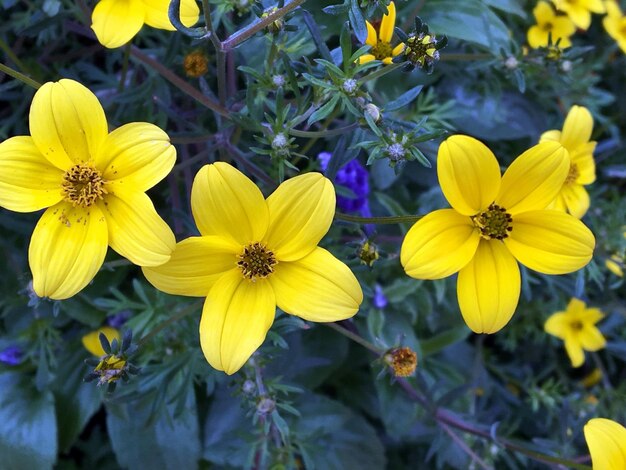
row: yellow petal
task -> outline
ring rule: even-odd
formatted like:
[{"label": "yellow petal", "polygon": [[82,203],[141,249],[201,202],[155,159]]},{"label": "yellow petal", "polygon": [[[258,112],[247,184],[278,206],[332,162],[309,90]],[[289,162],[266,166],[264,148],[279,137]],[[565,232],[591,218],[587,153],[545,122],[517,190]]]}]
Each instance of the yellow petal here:
[{"label": "yellow petal", "polygon": [[143,268],[143,272],[149,282],[158,289],[169,294],[190,296],[205,297],[218,279],[226,272],[236,267],[238,248],[222,238],[211,236],[204,237],[191,237],[178,243],[168,262],[160,266]]},{"label": "yellow petal", "polygon": [[504,241],[506,245],[518,261],[531,269],[546,274],[563,274],[575,271],[585,266],[591,259],[595,243],[594,235],[582,222],[567,214],[552,210],[542,210],[523,213],[513,217],[512,230]]},{"label": "yellow petal", "polygon": [[586,324],[580,332],[580,339],[582,346],[585,350],[594,352],[604,348],[606,345],[606,341],[602,334],[598,328],[590,324]]},{"label": "yellow petal", "polygon": [[173,167],[176,159],[176,150],[170,143],[168,135],[155,125],[147,123],[131,123],[120,127],[109,134],[100,156],[102,172],[104,179],[111,182],[115,185],[123,185],[135,191],[145,192],[167,176]]},{"label": "yellow petal", "polygon": [[481,237],[469,217],[460,214],[452,209],[444,209],[432,212],[421,219],[408,231],[403,242],[401,250],[401,262],[408,276],[418,279],[438,279],[446,277],[457,272],[470,262],[476,251]]},{"label": "yellow petal", "polygon": [[548,33],[542,27],[535,25],[530,27],[527,33],[527,40],[529,45],[534,49],[547,46],[548,42]]},{"label": "yellow petal", "polygon": [[270,223],[265,239],[269,248],[273,251],[279,261],[293,261],[303,257],[312,251],[327,232],[331,224],[335,211],[335,192],[332,183],[320,173],[313,172],[294,177],[282,183],[267,199],[270,217]]},{"label": "yellow petal", "polygon": [[363,299],[362,290],[355,276],[347,266],[323,248],[317,247],[309,254],[298,261],[278,263],[275,267],[275,272],[268,278],[275,292],[277,304],[284,312],[298,316],[308,321],[323,322],[330,322],[342,320],[349,318],[356,314]]},{"label": "yellow petal", "polygon": [[375,29],[369,21],[366,21],[367,30],[368,32],[366,40],[366,44],[369,45],[373,47],[377,45],[378,41],[377,34]]},{"label": "yellow petal", "polygon": [[592,12],[597,13],[605,13],[606,9],[603,0],[582,0],[582,3],[586,9]]},{"label": "yellow petal", "polygon": [[33,212],[54,205],[62,199],[61,187],[63,172],[52,165],[41,153],[35,145],[31,137],[20,136],[8,139],[0,144],[0,206],[16,212]]},{"label": "yellow petal", "polygon": [[584,7],[580,5],[565,3],[569,6],[566,10],[568,16],[574,24],[579,28],[586,30],[589,28],[591,21],[591,15],[589,11]]},{"label": "yellow petal", "polygon": [[109,244],[115,251],[137,265],[142,266],[158,266],[168,261],[176,243],[174,235],[170,228],[157,213],[150,199],[145,193],[137,192],[129,192],[123,193],[118,191],[114,194],[109,194],[97,203],[106,219],[108,230]]},{"label": "yellow petal", "polygon": [[589,195],[583,186],[578,184],[573,183],[571,184],[565,184],[562,188],[560,195],[563,199],[569,213],[580,220],[586,213],[590,205]]},{"label": "yellow petal", "polygon": [[548,318],[544,325],[544,330],[549,334],[561,339],[565,339],[566,335],[570,328],[570,319],[568,315],[564,312],[560,311],[553,314]]},{"label": "yellow petal", "polygon": [[226,273],[218,279],[209,293],[204,306],[200,326],[200,341],[203,352],[207,360],[213,367],[230,375],[238,371],[263,342],[275,316],[276,303],[273,289],[267,280],[250,281],[244,278],[238,268]]},{"label": "yellow petal", "polygon": [[106,118],[103,109],[96,96],[89,90],[78,82],[64,78],[58,82],[47,82],[36,92],[31,105],[29,121],[31,135],[35,144],[42,154],[54,165],[65,171],[74,164],[81,162],[90,162],[97,164],[96,158],[101,147],[105,142],[108,131]]},{"label": "yellow petal", "polygon": [[101,44],[108,48],[117,48],[129,42],[140,30],[144,24],[145,14],[145,9],[142,0],[100,0],[93,11],[91,27],[95,33],[98,40]]},{"label": "yellow petal", "polygon": [[[142,0],[145,8],[145,16],[144,23],[152,27],[167,30],[174,31],[175,29],[169,20],[168,11],[170,0]],[[199,9],[195,0],[182,0],[180,4],[180,18],[182,23],[188,27],[192,26],[198,21],[199,15]]]},{"label": "yellow petal", "polygon": [[558,45],[562,48],[571,47],[571,42],[569,38],[576,32],[576,27],[568,17],[564,17],[559,16],[554,19],[553,27],[552,32],[553,44],[555,44],[560,37],[561,40]]},{"label": "yellow petal", "polygon": [[463,215],[474,215],[488,207],[494,200],[500,188],[500,169],[494,154],[481,142],[471,137],[462,135],[454,135],[442,142],[439,148],[437,162],[437,171],[440,185],[446,198],[453,208]]},{"label": "yellow petal", "polygon": [[475,333],[495,333],[504,327],[510,320],[518,303],[521,285],[519,268],[515,260],[502,242],[481,240],[475,255],[471,262],[459,272],[457,283],[457,293],[460,309],[466,323]]},{"label": "yellow petal", "polygon": [[404,43],[400,43],[392,49],[392,56],[395,57],[399,55],[403,52],[405,48],[405,44]]},{"label": "yellow petal", "polygon": [[376,60],[375,56],[371,54],[365,54],[361,56],[360,56],[358,60],[358,63],[363,64],[368,63],[374,60]]},{"label": "yellow petal", "polygon": [[497,204],[505,208],[507,212],[513,215],[523,212],[542,209],[546,208],[557,196],[569,172],[570,162],[567,150],[557,142],[544,142],[534,146],[515,159],[503,175],[499,193],[495,200]]},{"label": "yellow petal", "polygon": [[269,212],[262,193],[254,183],[236,168],[224,162],[218,162],[214,164],[204,166],[197,174],[193,183],[191,195],[191,205],[194,218],[199,230],[202,235],[214,235],[228,239],[242,246],[262,239],[266,232],[269,218]]},{"label": "yellow petal", "polygon": [[99,357],[105,355],[106,353],[102,347],[99,337],[100,333],[103,333],[110,343],[115,339],[119,342],[120,340],[120,334],[118,330],[108,326],[104,326],[95,331],[90,332],[82,337],[82,343],[85,349],[93,355]]},{"label": "yellow petal", "polygon": [[29,249],[29,262],[33,276],[33,288],[39,297],[48,297],[58,300],[69,298],[81,290],[91,281],[102,265],[107,251],[107,227],[104,216],[98,207],[94,205],[86,209],[79,207],[75,208],[69,203],[61,202],[47,209],[39,221],[33,233]]},{"label": "yellow petal", "polygon": [[593,127],[593,118],[588,109],[582,106],[573,105],[569,111],[564,123],[560,141],[565,148],[571,153],[580,146],[589,142]]},{"label": "yellow petal", "polygon": [[393,1],[387,6],[388,14],[383,16],[381,22],[379,34],[379,40],[383,42],[390,43],[393,36],[396,18],[396,9]]},{"label": "yellow petal", "polygon": [[596,142],[592,141],[580,146],[572,152],[570,154],[571,160],[573,164],[576,164],[579,174],[575,181],[576,183],[584,185],[592,184],[596,180],[595,163],[593,153],[595,150]]},{"label": "yellow petal", "polygon": [[386,57],[382,59],[382,63],[386,65],[388,65],[392,64],[392,58],[390,57]]},{"label": "yellow petal", "polygon": [[574,334],[570,328],[566,333],[564,344],[566,352],[569,357],[573,367],[577,368],[583,365],[585,359],[584,355],[584,351],[581,344],[579,339],[578,334]]},{"label": "yellow petal", "polygon": [[540,138],[539,143],[547,141],[560,142],[561,136],[561,131],[559,130],[550,130],[543,133]]},{"label": "yellow petal", "polygon": [[594,470],[621,470],[626,468],[626,428],[614,421],[602,418],[593,418],[584,427],[584,433],[586,441],[590,451],[593,466]]},{"label": "yellow petal", "polygon": [[552,22],[555,15],[552,7],[548,3],[544,1],[539,1],[533,10],[533,14],[538,24],[542,24]]}]

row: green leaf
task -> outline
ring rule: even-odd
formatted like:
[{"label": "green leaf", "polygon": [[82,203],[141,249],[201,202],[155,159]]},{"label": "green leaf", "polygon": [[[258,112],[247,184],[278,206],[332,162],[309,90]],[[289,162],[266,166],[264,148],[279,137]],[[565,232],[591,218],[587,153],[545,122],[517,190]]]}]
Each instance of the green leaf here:
[{"label": "green leaf", "polygon": [[350,4],[349,17],[351,25],[359,42],[365,44],[367,37],[367,28],[365,20],[358,4],[358,0],[350,0]]},{"label": "green leaf", "polygon": [[180,416],[174,416],[175,402],[163,408],[159,417],[153,424],[147,425],[152,403],[148,396],[142,403],[134,402],[130,404],[118,405],[107,405],[107,427],[114,451],[121,466],[130,470],[142,470],[148,468],[168,470],[197,469],[201,453],[201,448],[195,396],[192,388],[189,388],[183,412]]},{"label": "green leaf", "polygon": [[309,118],[307,122],[309,126],[314,123],[318,121],[327,117],[335,108],[341,96],[341,95],[335,93],[330,100],[314,112]]},{"label": "green leaf", "polygon": [[33,380],[15,373],[2,373],[0,377],[0,430],[0,467],[4,470],[51,469],[56,460],[57,450],[57,427],[54,410],[54,401],[51,391],[37,392],[32,385]]},{"label": "green leaf", "polygon": [[423,339],[420,344],[424,357],[430,355],[437,353],[447,347],[465,340],[472,332],[464,325],[463,325],[445,331],[427,339]]},{"label": "green leaf", "polygon": [[520,0],[483,0],[486,4],[493,8],[509,13],[517,15],[525,19],[528,16],[525,10],[520,4]]},{"label": "green leaf", "polygon": [[406,92],[394,100],[391,101],[386,104],[383,109],[385,111],[394,111],[406,106],[412,102],[420,93],[424,85],[417,85]]}]

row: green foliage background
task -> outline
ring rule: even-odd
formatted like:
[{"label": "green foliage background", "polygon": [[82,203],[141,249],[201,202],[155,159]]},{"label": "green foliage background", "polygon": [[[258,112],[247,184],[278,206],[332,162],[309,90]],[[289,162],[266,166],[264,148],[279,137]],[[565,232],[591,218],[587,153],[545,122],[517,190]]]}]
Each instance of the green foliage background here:
[{"label": "green foliage background", "polygon": [[[179,240],[195,232],[188,201],[193,174],[203,165],[220,159],[235,163],[269,194],[283,177],[320,168],[315,157],[321,151],[334,152],[329,177],[353,157],[369,164],[372,212],[378,216],[422,214],[445,205],[433,168],[438,144],[445,134],[466,133],[485,141],[505,166],[549,129],[559,129],[572,104],[586,105],[594,114],[598,180],[590,189],[592,205],[585,221],[598,239],[593,262],[573,275],[548,277],[523,269],[523,297],[510,325],[494,336],[472,335],[463,322],[456,302],[455,279],[419,282],[405,276],[397,256],[408,223],[378,225],[372,238],[381,255],[370,269],[356,256],[365,234],[361,225],[336,220],[322,244],[353,268],[367,297],[355,318],[339,326],[382,351],[404,344],[418,352],[419,364],[415,377],[395,380],[378,354],[325,325],[309,324],[280,312],[266,343],[243,370],[230,378],[209,368],[197,342],[200,302],[159,293],[142,278],[141,271],[110,251],[104,267],[91,285],[71,300],[55,302],[37,298],[29,289],[28,241],[39,214],[18,214],[0,209],[0,248],[6,269],[0,280],[0,350],[16,344],[25,351],[21,365],[0,364],[0,467],[4,469],[153,468],[157,469],[234,468],[380,469],[385,468],[548,468],[563,459],[589,465],[582,429],[588,418],[607,417],[626,424],[626,310],[623,280],[606,270],[603,262],[614,253],[624,255],[626,161],[622,133],[626,127],[625,58],[595,16],[590,30],[576,34],[573,48],[555,61],[544,51],[522,52],[534,2],[519,0],[398,0],[398,27],[408,32],[417,13],[431,30],[450,39],[433,74],[397,71],[371,76],[378,68],[358,67],[349,58],[363,39],[364,18],[379,19],[386,2],[349,0],[322,11],[334,2],[308,0],[286,17],[287,29],[273,35],[261,31],[226,54],[228,118],[206,104],[218,103],[214,48],[208,41],[144,27],[131,48],[108,50],[98,44],[88,25],[93,2],[61,0],[0,0],[0,61],[42,83],[66,77],[80,81],[99,96],[112,128],[133,121],[153,122],[168,132],[179,153],[176,168],[150,195]],[[139,348],[132,360],[141,372],[109,393],[82,379],[90,370],[80,337],[122,312]],[[609,342],[606,349],[588,356],[582,369],[572,369],[561,343],[543,332],[543,323],[550,313],[563,309],[574,295],[607,314],[600,327]],[[0,75],[0,139],[28,134],[28,111],[34,90],[7,75]],[[222,40],[259,19],[228,0],[212,0],[213,22]],[[391,131],[412,136],[411,161],[392,169],[383,151]],[[199,79],[184,77],[183,57],[199,49],[209,58],[209,72]],[[290,135],[290,148],[279,153],[270,143],[279,131]],[[376,104],[384,117],[377,123],[363,112],[363,102]],[[341,93],[342,80],[360,78],[356,94]],[[378,283],[389,303],[378,309],[373,300]],[[590,386],[582,380],[597,368],[602,380]],[[272,82],[275,74],[287,79],[281,91]],[[270,397],[276,408],[266,409],[263,397]]]}]

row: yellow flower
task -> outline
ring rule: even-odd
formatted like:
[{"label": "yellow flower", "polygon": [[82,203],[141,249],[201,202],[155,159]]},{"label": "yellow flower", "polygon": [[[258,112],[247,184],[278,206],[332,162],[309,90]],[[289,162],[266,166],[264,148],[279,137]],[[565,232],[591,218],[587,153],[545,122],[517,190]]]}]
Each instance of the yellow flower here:
[{"label": "yellow flower", "polygon": [[401,43],[394,47],[391,44],[392,39],[394,32],[396,17],[396,9],[393,1],[387,6],[388,14],[383,16],[378,34],[372,24],[368,21],[366,21],[368,32],[366,40],[366,44],[371,46],[370,53],[362,55],[358,61],[362,64],[375,60],[379,60],[386,64],[391,64],[394,57],[400,55],[404,49],[405,45]]},{"label": "yellow flower", "polygon": [[560,37],[559,47],[566,48],[571,46],[570,36],[575,33],[576,27],[568,17],[564,16],[557,16],[551,6],[547,2],[540,1],[533,11],[537,24],[533,26],[528,30],[527,37],[529,45],[533,48],[545,47],[548,46],[548,40],[550,33],[554,45]]},{"label": "yellow flower", "polygon": [[593,470],[622,470],[626,469],[626,428],[614,421],[603,418],[593,418],[584,427],[584,434],[591,454]]},{"label": "yellow flower", "polygon": [[29,262],[33,276],[33,289],[39,296],[60,299],[71,297],[87,285],[102,266],[108,246],[137,265],[158,265],[167,261],[175,245],[175,238],[170,228],[158,215],[145,191],[165,177],[174,165],[176,154],[166,133],[154,125],[146,123],[129,123],[109,133],[104,110],[94,94],[78,82],[64,79],[57,82],[47,82],[36,92],[30,110],[30,136],[13,137],[0,144],[0,206],[18,212],[31,212],[47,208],[34,230],[29,247]]},{"label": "yellow flower", "polygon": [[557,9],[566,13],[571,20],[575,25],[577,27],[585,30],[589,28],[591,21],[591,13],[605,13],[605,7],[602,0],[552,0],[552,1]]},{"label": "yellow flower", "polygon": [[605,267],[614,274],[619,277],[623,277],[623,270],[625,261],[623,256],[618,255],[620,254],[614,253],[610,258],[606,259],[605,263]]},{"label": "yellow flower", "polygon": [[622,51],[626,53],[626,17],[622,12],[617,2],[613,1],[606,1],[606,7],[607,15],[604,17],[603,22],[604,27],[607,32],[618,44]]},{"label": "yellow flower", "polygon": [[584,350],[589,351],[597,351],[605,347],[606,342],[602,334],[595,325],[600,320],[604,317],[601,311],[596,308],[585,308],[586,304],[582,301],[576,298],[572,298],[566,310],[557,312],[551,315],[545,323],[544,328],[546,332],[563,340],[565,344],[565,348],[573,367],[580,367],[584,362]]},{"label": "yellow flower", "polygon": [[120,334],[118,330],[108,326],[104,326],[83,336],[82,339],[82,343],[85,349],[93,355],[99,357],[103,356],[107,353],[103,349],[99,338],[100,332],[105,335],[109,342],[112,342],[115,338],[119,343],[120,339]]},{"label": "yellow flower", "polygon": [[335,212],[335,192],[330,181],[318,173],[309,173],[292,178],[282,184],[265,200],[259,188],[248,178],[229,164],[219,162],[203,167],[195,177],[191,197],[192,214],[202,236],[189,238],[177,244],[170,261],[160,267],[144,268],[144,274],[155,287],[170,294],[206,297],[200,325],[200,343],[206,359],[213,367],[230,375],[237,371],[263,342],[274,319],[276,305],[285,312],[314,322],[331,322],[353,317],[364,298],[359,283],[348,267],[323,248],[316,246],[330,227]]},{"label": "yellow flower", "polygon": [[[101,44],[108,48],[120,47],[130,41],[140,30],[144,24],[152,27],[172,31],[176,30],[168,18],[168,11],[170,0],[100,0],[94,9],[92,16],[92,28]],[[191,26],[197,22],[199,17],[199,9],[195,0],[181,0],[180,13],[181,22],[186,26]]]},{"label": "yellow flower", "polygon": [[457,294],[461,312],[467,325],[476,333],[494,333],[504,327],[513,315],[520,295],[520,273],[516,260],[533,270],[546,274],[560,274],[572,272],[586,265],[591,258],[595,242],[593,235],[583,223],[568,214],[545,209],[557,194],[568,172],[569,162],[566,151],[559,143],[549,142],[536,145],[519,156],[501,178],[499,165],[494,155],[484,144],[468,136],[457,135],[444,140],[439,149],[437,163],[438,177],[443,193],[453,208],[437,210],[420,219],[407,233],[401,249],[401,262],[408,276],[419,279],[441,279],[458,272]]},{"label": "yellow flower", "polygon": [[590,205],[589,195],[583,186],[593,183],[596,178],[593,154],[597,143],[590,140],[593,127],[593,119],[587,108],[580,106],[573,106],[569,111],[564,123],[562,131],[552,130],[546,132],[540,137],[540,142],[551,141],[560,142],[568,151],[570,158],[570,166],[568,175],[559,194],[550,208],[565,211],[580,219],[584,216]]}]

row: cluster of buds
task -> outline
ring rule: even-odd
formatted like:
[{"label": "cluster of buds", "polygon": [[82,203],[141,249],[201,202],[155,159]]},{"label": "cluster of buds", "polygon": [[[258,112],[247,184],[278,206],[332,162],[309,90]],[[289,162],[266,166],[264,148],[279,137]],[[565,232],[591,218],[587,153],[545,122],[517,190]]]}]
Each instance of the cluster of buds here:
[{"label": "cluster of buds", "polygon": [[422,69],[428,74],[432,73],[435,64],[439,59],[439,51],[447,45],[447,38],[445,35],[438,38],[433,34],[429,33],[429,29],[427,24],[423,23],[419,17],[415,17],[415,29],[407,35],[399,29],[395,31],[405,45],[403,54],[395,58],[393,62],[406,62],[405,66],[405,70],[410,71],[416,68]]},{"label": "cluster of buds", "polygon": [[121,379],[127,383],[130,375],[135,375],[139,373],[139,368],[133,365],[129,362],[129,358],[137,349],[136,345],[132,345],[132,331],[127,329],[121,342],[114,338],[110,344],[105,334],[101,332],[99,338],[102,348],[106,354],[97,359],[89,359],[84,362],[94,368],[84,379],[85,383],[97,380],[97,386],[108,386],[107,392],[112,393],[115,389],[117,382]]}]

